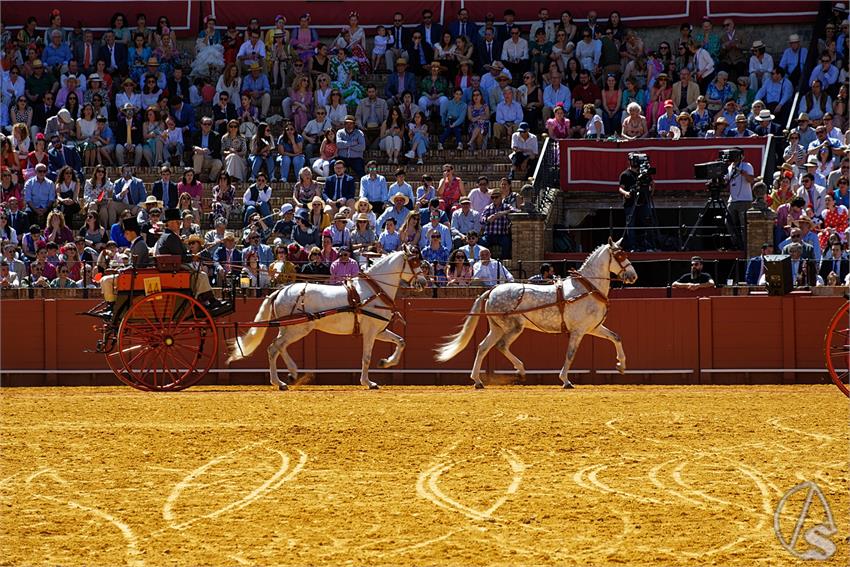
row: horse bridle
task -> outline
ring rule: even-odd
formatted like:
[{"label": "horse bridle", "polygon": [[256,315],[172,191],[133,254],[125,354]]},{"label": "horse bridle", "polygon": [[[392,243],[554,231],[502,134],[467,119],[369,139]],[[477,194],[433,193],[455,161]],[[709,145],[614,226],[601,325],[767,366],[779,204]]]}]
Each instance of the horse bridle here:
[{"label": "horse bridle", "polygon": [[617,263],[620,269],[615,281],[624,281],[624,277],[627,269],[632,266],[631,262],[627,259],[626,251],[621,248],[619,248],[614,251],[613,250],[611,254],[614,259]]},{"label": "horse bridle", "polygon": [[413,287],[412,284],[419,276],[416,271],[421,267],[422,261],[421,253],[417,250],[413,252],[408,252],[406,248],[404,251],[406,264],[410,269],[411,275],[408,279],[400,278],[401,281],[405,283],[409,287]]}]

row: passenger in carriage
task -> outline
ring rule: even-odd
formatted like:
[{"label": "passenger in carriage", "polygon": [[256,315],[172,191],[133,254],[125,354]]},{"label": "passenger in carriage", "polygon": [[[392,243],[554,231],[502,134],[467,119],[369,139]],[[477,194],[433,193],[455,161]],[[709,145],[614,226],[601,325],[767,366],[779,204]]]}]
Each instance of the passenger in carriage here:
[{"label": "passenger in carriage", "polygon": [[[122,220],[123,235],[130,244],[129,249],[129,269],[138,268],[144,268],[150,266],[150,252],[143,236],[141,236],[142,231],[136,218],[129,217]],[[115,284],[119,274],[104,275],[100,281],[103,298],[106,303],[106,309],[98,314],[106,319],[112,318],[114,303],[116,299]]]}]

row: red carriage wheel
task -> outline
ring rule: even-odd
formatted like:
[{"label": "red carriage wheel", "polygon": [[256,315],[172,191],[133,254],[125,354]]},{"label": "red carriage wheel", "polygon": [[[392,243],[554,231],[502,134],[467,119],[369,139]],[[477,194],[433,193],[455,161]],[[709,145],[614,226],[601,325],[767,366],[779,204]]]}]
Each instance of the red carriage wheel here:
[{"label": "red carriage wheel", "polygon": [[825,339],[825,354],[827,366],[832,380],[845,395],[850,397],[850,323],[848,319],[850,303],[845,303],[832,318]]},{"label": "red carriage wheel", "polygon": [[153,391],[175,391],[185,389],[199,382],[209,371],[216,359],[218,339],[214,321],[206,308],[190,296],[177,292],[167,291],[146,296],[134,302],[125,315],[119,328],[117,349],[118,359],[110,359],[110,365],[123,382],[140,390]]}]

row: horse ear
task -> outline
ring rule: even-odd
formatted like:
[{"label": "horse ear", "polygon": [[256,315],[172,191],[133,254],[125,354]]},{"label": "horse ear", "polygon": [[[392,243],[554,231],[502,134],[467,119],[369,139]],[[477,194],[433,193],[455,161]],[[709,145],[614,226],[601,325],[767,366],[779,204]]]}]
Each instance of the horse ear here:
[{"label": "horse ear", "polygon": [[622,248],[622,246],[623,238],[621,237],[622,238],[615,242],[617,248]]},{"label": "horse ear", "polygon": [[608,245],[613,247],[614,243],[613,239],[609,236],[608,241]]}]

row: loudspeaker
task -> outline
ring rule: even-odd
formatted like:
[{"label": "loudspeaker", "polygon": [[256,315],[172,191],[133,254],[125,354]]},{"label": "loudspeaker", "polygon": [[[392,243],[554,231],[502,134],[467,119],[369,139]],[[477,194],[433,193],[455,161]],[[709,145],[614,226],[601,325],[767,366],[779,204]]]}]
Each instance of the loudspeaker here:
[{"label": "loudspeaker", "polygon": [[767,288],[769,295],[784,295],[790,293],[793,288],[791,261],[790,255],[766,255],[764,258],[764,269]]}]

